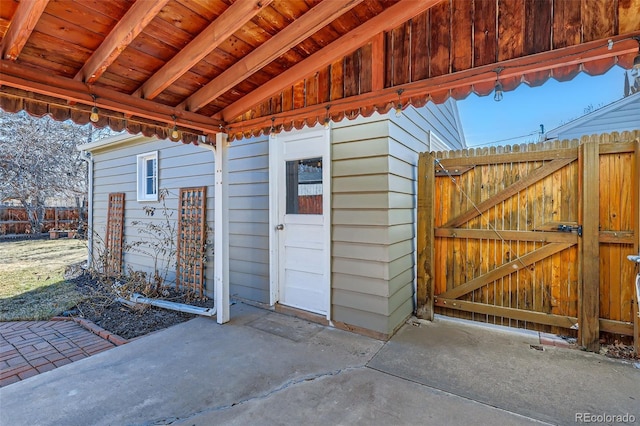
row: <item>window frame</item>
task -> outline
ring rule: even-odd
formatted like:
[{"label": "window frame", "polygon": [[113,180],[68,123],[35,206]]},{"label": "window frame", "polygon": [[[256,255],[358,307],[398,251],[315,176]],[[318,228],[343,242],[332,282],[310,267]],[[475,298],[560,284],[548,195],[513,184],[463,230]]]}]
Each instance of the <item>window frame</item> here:
[{"label": "window frame", "polygon": [[[137,155],[137,201],[142,202],[158,202],[158,150],[150,152],[144,153]],[[153,193],[146,192],[148,187],[147,182],[148,177],[153,179]],[[154,170],[151,176],[148,175],[148,160],[154,160],[153,164]]]}]

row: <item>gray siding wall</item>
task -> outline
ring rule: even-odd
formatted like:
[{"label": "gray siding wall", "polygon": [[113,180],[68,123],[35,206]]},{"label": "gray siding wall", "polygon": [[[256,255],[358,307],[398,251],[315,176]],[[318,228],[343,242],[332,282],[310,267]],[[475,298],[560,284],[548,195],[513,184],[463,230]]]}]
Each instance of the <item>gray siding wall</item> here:
[{"label": "gray siding wall", "polygon": [[[332,167],[331,252],[332,319],[389,335],[412,313],[415,273],[416,175],[418,152],[427,151],[430,131],[438,137],[437,146],[431,146],[431,151],[464,147],[464,138],[457,133],[455,104],[429,105],[423,109],[407,108],[401,116],[375,114],[371,117],[334,123],[331,144]],[[230,295],[264,303],[269,303],[269,165],[267,137],[234,141],[229,148],[229,191]],[[178,189],[183,186],[208,185],[208,223],[213,230],[214,188],[214,161],[212,152],[195,146],[141,138],[136,141],[95,152],[94,224],[104,234],[108,192],[126,192],[126,242],[141,238],[131,221],[148,219],[142,206],[156,203],[137,203],[136,198],[136,154],[159,150],[159,187],[168,189],[172,195],[167,200],[168,208],[176,208]],[[138,270],[150,270],[150,261],[135,253],[126,253],[126,265]],[[207,287],[211,296],[213,290],[213,259],[211,255],[207,271]]]},{"label": "gray siding wall", "polygon": [[[106,227],[109,192],[125,192],[125,221],[124,234],[125,244],[129,245],[139,241],[147,241],[141,247],[125,251],[124,256],[125,273],[128,269],[153,273],[154,263],[152,259],[140,251],[157,252],[148,246],[159,241],[144,234],[145,224],[152,223],[158,224],[163,223],[163,201],[151,202],[137,202],[137,165],[137,155],[158,150],[158,189],[169,191],[165,201],[167,213],[171,215],[168,223],[177,231],[176,222],[177,218],[178,196],[180,188],[198,186],[207,186],[207,222],[212,231],[214,226],[214,176],[213,153],[200,147],[142,137],[135,137],[125,143],[93,151],[94,170],[94,186],[93,201],[95,256],[100,254]],[[160,270],[168,269],[167,278],[169,282],[175,282],[175,259],[161,258],[158,263]],[[209,254],[206,269],[206,294],[213,297],[213,256]],[[153,216],[145,215],[144,206],[156,208]],[[209,246],[213,247],[213,232],[211,231],[208,238],[210,242]]]},{"label": "gray siding wall", "polygon": [[[466,144],[459,119],[457,107],[454,99],[448,99],[445,103],[437,105],[430,101],[422,108],[409,108],[403,111],[403,116],[408,114],[413,117],[412,122],[421,129],[421,131],[429,130],[435,134],[444,144],[431,146],[429,150],[434,151],[466,148]],[[396,118],[394,114],[390,114],[392,120]]]},{"label": "gray siding wall", "polygon": [[431,104],[422,109],[407,108],[400,117],[375,115],[350,121],[346,120],[335,124],[332,136],[332,319],[386,334],[392,333],[414,311],[416,197],[417,191],[416,181],[418,154],[429,149],[430,131],[439,138],[430,150],[454,149],[464,147],[464,138],[457,132],[455,104],[449,103],[438,106]]},{"label": "gray siding wall", "polygon": [[267,137],[236,140],[229,146],[229,233],[230,255],[229,265],[230,277],[230,295],[269,304],[269,172],[268,141]]},{"label": "gray siding wall", "polygon": [[[391,155],[390,151],[389,122],[387,117],[375,114],[371,117],[336,123],[332,135],[332,311],[334,320],[387,334],[393,331],[393,324],[402,321],[412,310],[411,299],[412,295],[411,278],[403,274],[413,264],[406,255],[412,251],[405,235],[412,235],[411,215],[405,209],[411,209],[413,202],[403,194],[411,191],[412,183],[403,176],[412,173],[410,164]],[[408,309],[398,309],[408,301]],[[392,205],[405,208],[391,209]]]}]

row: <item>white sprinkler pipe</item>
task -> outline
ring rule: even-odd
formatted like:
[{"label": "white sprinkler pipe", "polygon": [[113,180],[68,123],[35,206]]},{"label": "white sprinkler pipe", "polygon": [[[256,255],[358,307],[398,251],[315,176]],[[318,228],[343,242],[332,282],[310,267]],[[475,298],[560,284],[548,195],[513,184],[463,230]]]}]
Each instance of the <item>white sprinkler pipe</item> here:
[{"label": "white sprinkler pipe", "polygon": [[[216,308],[206,308],[164,300],[147,298],[135,292],[130,298],[130,301],[136,303],[146,304],[166,309],[204,316],[211,317],[216,315]],[[119,299],[117,300],[121,301],[123,300]]]}]

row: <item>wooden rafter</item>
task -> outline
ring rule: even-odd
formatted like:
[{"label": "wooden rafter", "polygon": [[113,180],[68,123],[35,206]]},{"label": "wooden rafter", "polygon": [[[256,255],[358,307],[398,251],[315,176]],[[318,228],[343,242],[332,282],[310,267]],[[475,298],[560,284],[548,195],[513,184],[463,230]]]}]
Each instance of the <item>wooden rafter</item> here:
[{"label": "wooden rafter", "polygon": [[442,0],[426,0],[419,2],[411,0],[401,0],[393,6],[344,35],[294,66],[248,94],[223,110],[221,116],[226,122],[234,119],[255,105],[265,100],[270,96],[303,79],[317,70],[332,63],[369,42],[372,37],[382,32],[391,30],[432,7]]},{"label": "wooden rafter", "polygon": [[150,101],[138,98],[105,88],[96,86],[89,88],[86,84],[70,79],[44,74],[33,69],[3,59],[0,63],[0,85],[5,85],[73,102],[89,105],[93,105],[92,95],[96,95],[96,103],[98,107],[122,113],[129,116],[134,116],[173,125],[172,116],[176,116],[177,125],[200,132],[215,133],[220,131],[221,121],[197,114],[184,111]]},{"label": "wooden rafter", "polygon": [[6,33],[0,44],[1,59],[16,60],[23,48],[41,16],[47,5],[50,0],[34,0],[30,1],[21,1],[18,5],[16,12]]},{"label": "wooden rafter", "polygon": [[[263,0],[259,2],[247,1],[237,1],[226,10],[191,42],[150,78],[132,95],[148,99],[153,99],[227,39],[241,27],[270,4],[273,0]],[[219,95],[216,94],[207,100],[206,104]]]},{"label": "wooden rafter", "polygon": [[350,0],[338,2],[325,1],[317,5],[298,19],[295,24],[290,25],[257,48],[253,52],[236,63],[197,92],[191,96],[180,105],[190,111],[196,111],[204,106],[268,64],[325,26],[363,1],[364,0]]},{"label": "wooden rafter", "polygon": [[87,83],[92,83],[98,80],[106,70],[116,59],[120,54],[142,31],[160,11],[166,4],[170,0],[155,0],[151,2],[142,1],[134,3],[124,16],[116,25],[103,42],[79,71],[75,76],[75,80],[83,81]]}]

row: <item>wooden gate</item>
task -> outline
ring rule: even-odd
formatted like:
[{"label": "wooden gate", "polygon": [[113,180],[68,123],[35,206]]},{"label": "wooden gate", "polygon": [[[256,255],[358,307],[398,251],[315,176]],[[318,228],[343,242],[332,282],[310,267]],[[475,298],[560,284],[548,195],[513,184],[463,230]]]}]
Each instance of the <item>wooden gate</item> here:
[{"label": "wooden gate", "polygon": [[625,257],[638,251],[640,132],[627,132],[572,141],[421,154],[419,162],[418,207],[418,260],[417,315],[431,320],[435,313],[504,325],[578,336],[579,343],[590,350],[598,350],[601,332],[632,336],[638,350],[638,325],[637,302],[633,283],[634,267]]}]

